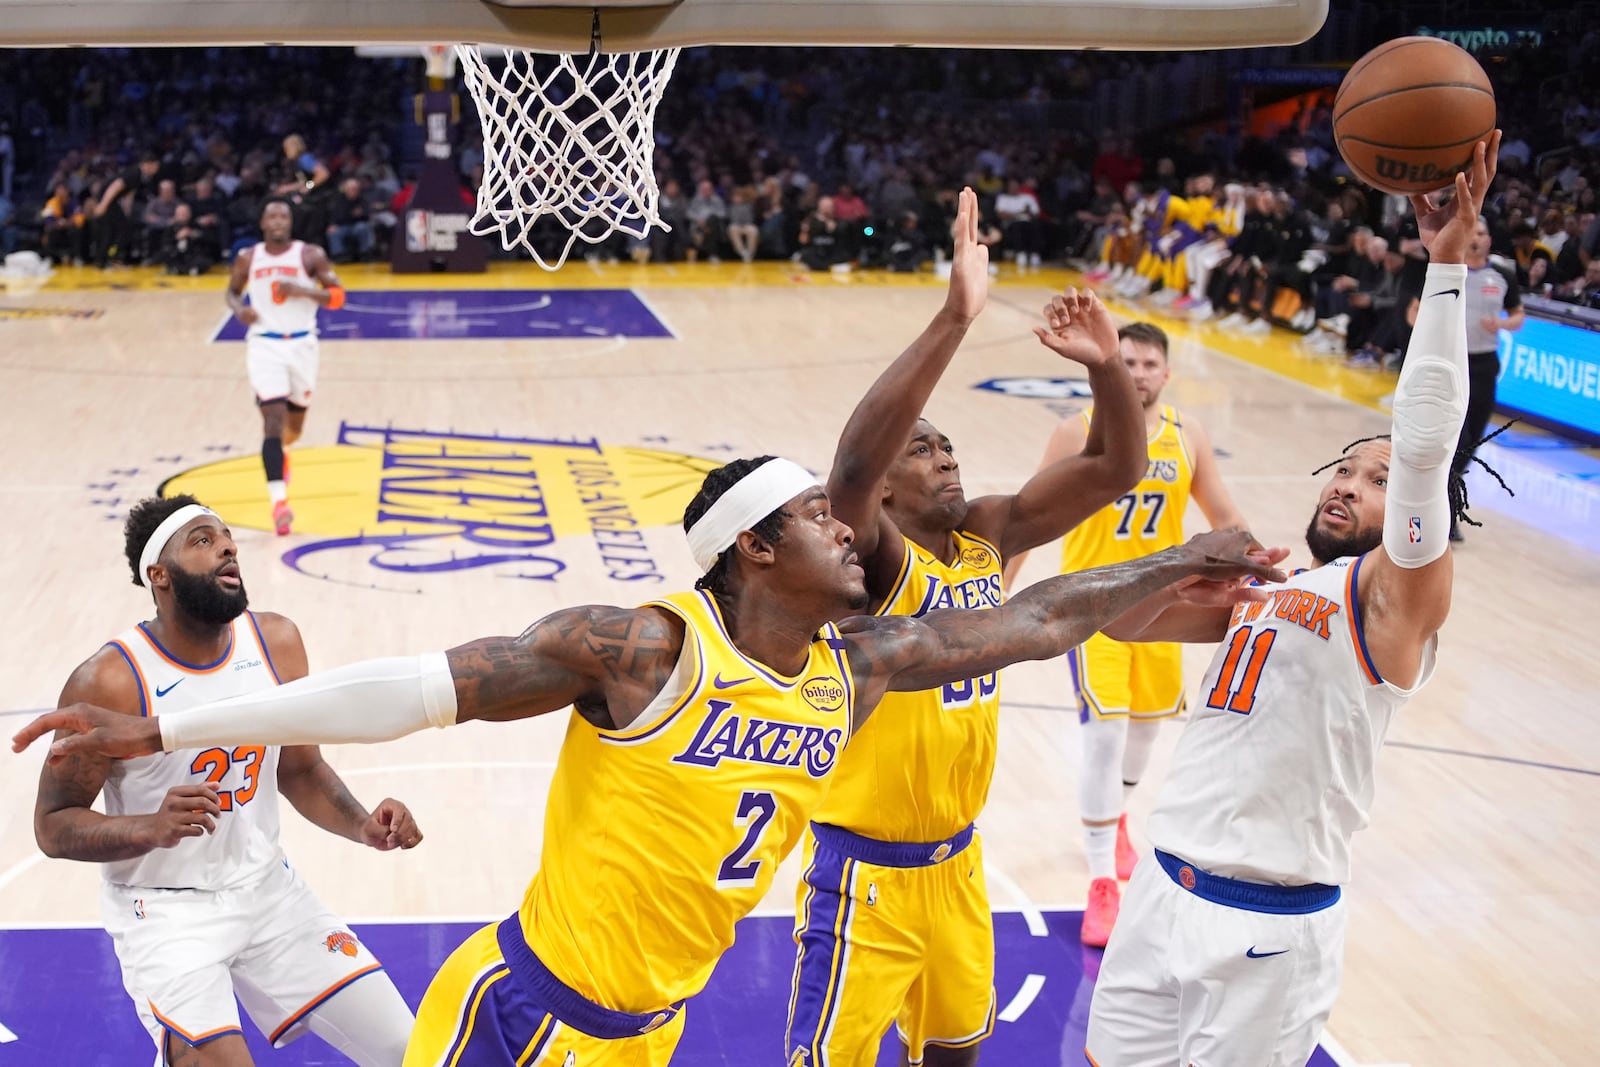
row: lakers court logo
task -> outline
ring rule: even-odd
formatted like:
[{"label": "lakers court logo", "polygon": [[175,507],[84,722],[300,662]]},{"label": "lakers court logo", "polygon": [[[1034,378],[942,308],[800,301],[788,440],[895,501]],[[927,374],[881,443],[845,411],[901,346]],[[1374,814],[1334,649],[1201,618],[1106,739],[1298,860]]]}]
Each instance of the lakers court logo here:
[{"label": "lakers court logo", "polygon": [[[472,572],[549,583],[571,570],[644,589],[667,580],[663,560],[690,565],[678,528],[686,505],[717,461],[659,449],[606,444],[591,438],[542,438],[362,425],[343,422],[333,446],[293,450],[289,469],[296,538],[281,560],[298,573],[343,583],[421,593],[441,576]],[[259,457],[249,455],[200,466],[174,476],[161,486],[162,496],[193,493],[236,528],[272,529]]]}]

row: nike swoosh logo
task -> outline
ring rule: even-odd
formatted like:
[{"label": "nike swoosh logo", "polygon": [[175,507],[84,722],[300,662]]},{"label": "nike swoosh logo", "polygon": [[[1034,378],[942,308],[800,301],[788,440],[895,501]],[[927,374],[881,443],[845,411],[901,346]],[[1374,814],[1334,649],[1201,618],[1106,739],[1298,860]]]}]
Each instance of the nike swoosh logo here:
[{"label": "nike swoosh logo", "polygon": [[183,681],[183,679],[180,679],[163,688],[157,688],[154,695],[158,698],[163,697]]},{"label": "nike swoosh logo", "polygon": [[1461,291],[1459,288],[1453,288],[1436,292],[1428,295],[1430,297],[1445,295],[1450,295],[1459,298]]},{"label": "nike swoosh logo", "polygon": [[1266,958],[1286,953],[1288,950],[1281,950],[1273,952],[1261,953],[1256,952],[1254,945],[1246,952],[1246,956],[1253,959]]},{"label": "nike swoosh logo", "polygon": [[720,690],[736,686],[752,680],[753,676],[747,676],[730,681],[726,681],[719,673],[713,682],[713,687]]}]

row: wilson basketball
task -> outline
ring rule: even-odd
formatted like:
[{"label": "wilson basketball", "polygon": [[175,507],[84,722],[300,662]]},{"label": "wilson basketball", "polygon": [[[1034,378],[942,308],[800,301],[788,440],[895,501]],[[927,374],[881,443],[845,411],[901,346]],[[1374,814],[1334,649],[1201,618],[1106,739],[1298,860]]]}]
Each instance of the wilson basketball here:
[{"label": "wilson basketball", "polygon": [[1455,174],[1469,167],[1476,143],[1487,138],[1495,128],[1496,106],[1492,85],[1480,65],[1468,52],[1446,41],[1430,37],[1404,37],[1384,43],[1363,56],[1346,75],[1334,100],[1333,133],[1338,151],[1358,179],[1384,192],[1406,194],[1434,192],[1451,184]]}]

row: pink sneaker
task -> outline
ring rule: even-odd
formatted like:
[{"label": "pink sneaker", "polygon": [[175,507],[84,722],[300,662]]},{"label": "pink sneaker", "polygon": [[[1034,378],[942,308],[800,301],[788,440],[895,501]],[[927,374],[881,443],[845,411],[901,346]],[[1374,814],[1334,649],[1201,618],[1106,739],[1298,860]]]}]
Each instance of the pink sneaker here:
[{"label": "pink sneaker", "polygon": [[279,501],[273,505],[272,515],[276,532],[280,537],[290,535],[293,518],[293,513],[289,506],[287,501]]},{"label": "pink sneaker", "polygon": [[1109,940],[1120,908],[1120,890],[1116,878],[1096,878],[1090,884],[1088,900],[1082,923],[1080,939],[1084,945],[1103,948]]},{"label": "pink sneaker", "polygon": [[1119,820],[1115,847],[1116,874],[1119,880],[1126,881],[1131,877],[1139,858],[1138,854],[1131,844],[1127,829],[1127,816],[1125,812]]}]

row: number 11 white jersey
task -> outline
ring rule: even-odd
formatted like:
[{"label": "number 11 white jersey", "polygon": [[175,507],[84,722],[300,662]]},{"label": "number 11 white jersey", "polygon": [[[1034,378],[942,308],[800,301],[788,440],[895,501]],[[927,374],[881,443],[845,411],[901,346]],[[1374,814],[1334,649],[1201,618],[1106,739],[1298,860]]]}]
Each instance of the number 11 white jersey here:
[{"label": "number 11 white jersey", "polygon": [[[212,834],[186,838],[173,848],[153,850],[138,858],[102,864],[105,882],[137,887],[218,890],[247,885],[284,858],[279,845],[278,747],[233,746],[159,754],[115,762],[103,788],[107,815],[149,815],[159,810],[170,787],[215,782],[222,811]],[[214,663],[188,665],[163,648],[141,622],[110,642],[127,660],[138,680],[142,714],[164,716],[278,684],[278,678],[252,613],[246,612],[232,622],[228,651]]]},{"label": "number 11 white jersey", "polygon": [[1205,675],[1148,829],[1155,847],[1217,875],[1273,884],[1344,884],[1349,878],[1351,836],[1368,823],[1377,758],[1395,712],[1428,681],[1434,671],[1437,637],[1426,643],[1416,684],[1404,690],[1381,679],[1366,648],[1356,590],[1362,558],[1349,557],[1295,575],[1282,584],[1267,585],[1268,601],[1236,605],[1226,636]]}]

